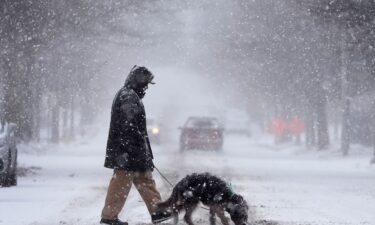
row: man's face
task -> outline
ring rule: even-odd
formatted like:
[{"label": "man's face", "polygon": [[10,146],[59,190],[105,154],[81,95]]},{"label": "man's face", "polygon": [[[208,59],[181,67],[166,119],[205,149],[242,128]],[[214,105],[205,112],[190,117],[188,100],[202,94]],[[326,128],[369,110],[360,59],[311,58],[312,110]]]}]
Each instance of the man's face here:
[{"label": "man's face", "polygon": [[141,85],[135,89],[135,91],[141,99],[145,96],[146,92],[146,91],[148,88],[148,82],[147,84]]}]

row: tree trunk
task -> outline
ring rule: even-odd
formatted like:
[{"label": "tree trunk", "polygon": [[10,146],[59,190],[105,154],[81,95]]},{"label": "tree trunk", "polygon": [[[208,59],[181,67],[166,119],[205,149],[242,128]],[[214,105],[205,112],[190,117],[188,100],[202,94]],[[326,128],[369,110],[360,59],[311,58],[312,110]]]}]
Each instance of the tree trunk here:
[{"label": "tree trunk", "polygon": [[45,137],[48,142],[51,141],[52,137],[52,110],[51,103],[52,101],[50,96],[48,96],[47,99],[46,111],[47,111],[45,127],[46,133],[46,137]]},{"label": "tree trunk", "polygon": [[350,100],[346,98],[345,102],[343,114],[342,119],[342,124],[341,143],[341,150],[344,156],[348,155],[348,154],[350,147],[350,105]]},{"label": "tree trunk", "polygon": [[65,106],[68,106],[64,104],[64,108],[62,108],[63,112],[62,110],[62,137],[63,141],[68,141],[68,135],[69,137],[68,132],[68,108]]},{"label": "tree trunk", "polygon": [[26,67],[26,71],[24,72],[22,81],[20,81],[21,85],[20,93],[22,93],[19,100],[21,103],[22,112],[23,116],[20,119],[20,123],[22,127],[23,140],[28,141],[32,140],[33,134],[34,112],[34,94],[32,90],[34,88],[31,81],[33,77],[32,69],[34,64],[34,58],[31,46],[28,46],[25,52],[26,56],[25,63]]},{"label": "tree trunk", "polygon": [[19,125],[17,122],[18,113],[20,110],[18,107],[18,102],[16,96],[17,96],[16,89],[14,84],[18,82],[15,80],[17,76],[15,76],[14,69],[11,65],[10,59],[9,61],[5,62],[4,65],[4,84],[5,88],[4,95],[4,116],[6,121],[17,123],[18,128],[17,131],[18,136],[19,134]]},{"label": "tree trunk", "polygon": [[69,136],[70,140],[75,140],[75,130],[74,126],[75,118],[74,114],[75,110],[74,98],[72,95],[71,100],[70,104],[71,102],[70,114],[70,134]]},{"label": "tree trunk", "polygon": [[342,31],[341,34],[341,51],[340,55],[341,71],[341,87],[342,91],[341,96],[343,111],[342,118],[342,122],[341,145],[341,149],[342,153],[345,157],[348,153],[350,148],[350,127],[349,123],[350,111],[350,103],[348,89],[349,91],[348,76],[348,69],[347,71],[348,58],[346,46],[347,42],[347,30],[341,24],[340,30]]},{"label": "tree trunk", "polygon": [[319,99],[316,104],[316,112],[317,118],[316,116],[317,128],[317,144],[318,150],[322,150],[327,148],[329,145],[329,135],[327,121],[327,117],[326,106],[327,100],[325,95],[323,94],[319,94]]},{"label": "tree trunk", "polygon": [[333,133],[333,137],[335,140],[339,140],[339,128],[340,118],[336,115],[339,115],[340,111],[339,105],[336,102],[334,105],[334,111],[333,115],[335,116],[332,117],[333,123],[333,127],[334,125],[333,130],[334,128]]},{"label": "tree trunk", "polygon": [[315,114],[310,104],[308,102],[308,106],[306,108],[305,119],[306,129],[305,127],[306,132],[305,133],[305,137],[306,147],[309,149],[315,146],[316,141],[314,140],[316,139],[315,134],[315,127],[314,120]]},{"label": "tree trunk", "polygon": [[52,121],[51,136],[51,142],[54,143],[58,143],[59,141],[59,135],[60,137],[59,130],[59,116],[60,112],[58,104],[54,104],[52,107],[51,117]]},{"label": "tree trunk", "polygon": [[33,109],[34,114],[33,131],[33,140],[37,141],[38,142],[40,141],[40,137],[41,123],[41,108],[40,99],[37,99],[35,98]]}]

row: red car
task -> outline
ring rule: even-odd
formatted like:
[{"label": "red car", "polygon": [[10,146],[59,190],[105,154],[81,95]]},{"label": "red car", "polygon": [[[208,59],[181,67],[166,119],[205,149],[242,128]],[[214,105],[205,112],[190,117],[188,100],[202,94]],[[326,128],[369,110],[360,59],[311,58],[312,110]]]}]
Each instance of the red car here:
[{"label": "red car", "polygon": [[206,149],[221,150],[223,145],[223,129],[218,119],[214,117],[189,117],[185,123],[183,127],[180,127],[181,131],[180,140],[180,150],[183,151],[189,149]]}]

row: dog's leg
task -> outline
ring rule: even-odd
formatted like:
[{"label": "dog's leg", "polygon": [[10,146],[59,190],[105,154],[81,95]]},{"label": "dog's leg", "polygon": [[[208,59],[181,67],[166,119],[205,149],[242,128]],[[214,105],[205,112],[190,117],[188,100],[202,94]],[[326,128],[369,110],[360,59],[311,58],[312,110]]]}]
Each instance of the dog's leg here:
[{"label": "dog's leg", "polygon": [[215,215],[216,214],[215,211],[215,207],[210,207],[209,212],[209,217],[210,225],[214,225],[216,224],[216,220]]},{"label": "dog's leg", "polygon": [[192,221],[192,214],[195,208],[196,207],[189,207],[185,208],[185,214],[184,218],[185,222],[189,225],[194,225],[194,223]]},{"label": "dog's leg", "polygon": [[173,221],[173,225],[177,225],[179,220],[179,215],[177,212],[174,216]]},{"label": "dog's leg", "polygon": [[220,218],[223,225],[229,225],[229,220],[225,215],[223,207],[219,207],[221,206],[217,207],[216,212],[219,218]]}]

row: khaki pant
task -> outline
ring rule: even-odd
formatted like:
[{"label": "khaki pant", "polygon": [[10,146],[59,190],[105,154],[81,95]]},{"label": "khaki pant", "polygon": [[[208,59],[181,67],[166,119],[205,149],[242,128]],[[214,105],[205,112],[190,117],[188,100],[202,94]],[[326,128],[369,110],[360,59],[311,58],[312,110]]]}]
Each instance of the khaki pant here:
[{"label": "khaki pant", "polygon": [[161,198],[160,194],[156,189],[156,185],[151,172],[135,172],[120,170],[115,169],[108,188],[107,195],[105,201],[105,205],[102,211],[102,218],[107,219],[116,219],[124,206],[124,205],[133,183],[137,189],[146,205],[150,215],[156,211],[156,203],[160,202]]}]

